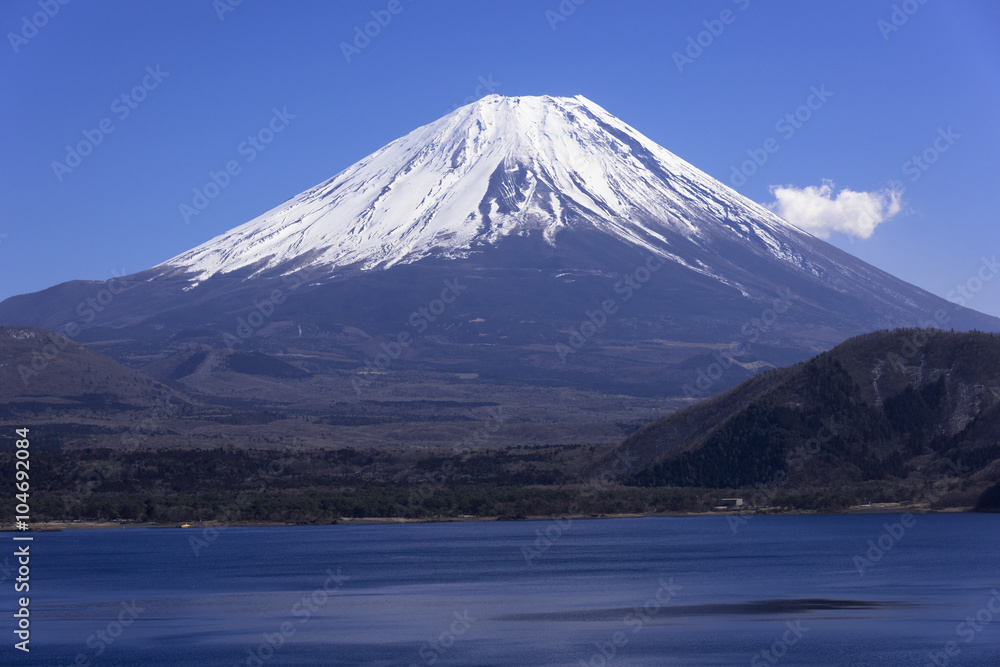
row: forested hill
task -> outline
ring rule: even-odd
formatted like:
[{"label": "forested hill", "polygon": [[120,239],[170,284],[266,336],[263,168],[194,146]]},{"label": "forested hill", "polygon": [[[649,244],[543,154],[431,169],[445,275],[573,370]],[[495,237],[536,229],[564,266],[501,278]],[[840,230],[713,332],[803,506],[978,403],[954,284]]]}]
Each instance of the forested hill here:
[{"label": "forested hill", "polygon": [[963,495],[971,506],[984,489],[1000,480],[1000,335],[981,333],[951,333],[934,330],[906,329],[857,336],[808,361],[760,375],[729,391],[653,422],[630,436],[621,447],[637,458],[627,482],[644,486],[781,487],[783,491],[840,490],[849,495],[900,498],[924,492],[937,481],[939,492]]}]

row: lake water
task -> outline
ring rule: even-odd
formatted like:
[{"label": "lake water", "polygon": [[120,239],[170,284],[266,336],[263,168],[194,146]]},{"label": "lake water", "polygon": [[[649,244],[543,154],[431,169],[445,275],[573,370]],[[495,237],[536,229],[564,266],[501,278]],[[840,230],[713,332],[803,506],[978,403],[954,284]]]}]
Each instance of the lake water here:
[{"label": "lake water", "polygon": [[[266,528],[230,528],[205,536],[199,528],[66,531],[36,535],[31,545],[31,654],[15,650],[11,615],[15,597],[9,573],[0,590],[5,619],[0,664],[63,665],[568,665],[963,665],[1000,665],[1000,515],[916,515],[907,527],[899,515],[757,516],[735,527],[724,517]],[[208,538],[195,556],[190,538]]]}]

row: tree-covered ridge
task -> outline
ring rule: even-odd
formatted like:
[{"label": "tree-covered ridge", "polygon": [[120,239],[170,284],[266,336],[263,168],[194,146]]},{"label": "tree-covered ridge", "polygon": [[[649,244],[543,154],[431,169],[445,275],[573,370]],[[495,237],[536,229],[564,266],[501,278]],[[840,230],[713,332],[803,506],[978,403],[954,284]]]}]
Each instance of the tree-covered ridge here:
[{"label": "tree-covered ridge", "polygon": [[786,488],[828,487],[832,483],[847,486],[870,481],[932,477],[954,471],[981,485],[998,479],[1000,468],[1000,336],[978,332],[955,333],[932,330],[909,329],[861,335],[802,364],[766,373],[723,395],[663,418],[639,431],[623,444],[627,450],[645,453],[648,464],[629,479],[629,483],[644,486],[750,486],[768,483],[779,477]]}]

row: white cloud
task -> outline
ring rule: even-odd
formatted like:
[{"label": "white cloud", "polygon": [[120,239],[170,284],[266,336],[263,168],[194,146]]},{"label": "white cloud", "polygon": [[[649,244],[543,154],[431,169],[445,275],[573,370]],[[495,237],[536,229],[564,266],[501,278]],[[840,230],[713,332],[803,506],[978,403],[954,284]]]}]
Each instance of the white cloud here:
[{"label": "white cloud", "polygon": [[843,189],[833,197],[834,183],[826,178],[821,186],[808,186],[802,189],[791,186],[771,186],[771,192],[777,200],[767,206],[790,223],[825,240],[834,231],[861,238],[869,238],[877,225],[899,213],[902,207],[902,193],[897,190],[885,189],[872,192],[859,192]]}]

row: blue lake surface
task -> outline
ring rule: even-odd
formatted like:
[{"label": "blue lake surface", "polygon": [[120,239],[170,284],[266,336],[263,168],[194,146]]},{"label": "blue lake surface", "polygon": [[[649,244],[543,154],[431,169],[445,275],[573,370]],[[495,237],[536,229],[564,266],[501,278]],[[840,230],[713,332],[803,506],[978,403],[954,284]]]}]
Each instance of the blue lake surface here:
[{"label": "blue lake surface", "polygon": [[[89,530],[36,534],[31,546],[31,653],[15,650],[11,612],[16,596],[9,573],[3,582],[4,636],[0,664],[9,665],[566,665],[934,665],[997,666],[1000,659],[1000,515],[915,515],[911,526],[903,526],[900,515],[756,516],[734,527],[726,517],[716,517],[222,529],[206,535],[201,528]],[[195,554],[190,538],[206,539]]]}]

